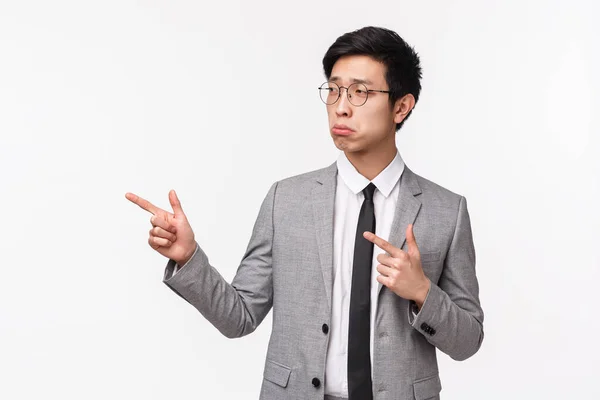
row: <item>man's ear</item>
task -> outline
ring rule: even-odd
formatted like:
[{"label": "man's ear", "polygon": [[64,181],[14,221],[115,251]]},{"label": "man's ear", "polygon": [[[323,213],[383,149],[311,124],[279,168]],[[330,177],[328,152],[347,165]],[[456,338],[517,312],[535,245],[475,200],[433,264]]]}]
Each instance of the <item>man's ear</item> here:
[{"label": "man's ear", "polygon": [[397,124],[401,123],[415,106],[415,99],[413,95],[409,93],[404,96],[396,101],[393,108],[394,114],[394,122]]}]

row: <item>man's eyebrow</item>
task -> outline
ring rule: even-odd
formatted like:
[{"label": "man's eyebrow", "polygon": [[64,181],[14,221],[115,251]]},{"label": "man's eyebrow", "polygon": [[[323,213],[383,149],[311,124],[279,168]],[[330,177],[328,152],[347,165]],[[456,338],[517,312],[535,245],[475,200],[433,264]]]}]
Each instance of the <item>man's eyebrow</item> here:
[{"label": "man's eyebrow", "polygon": [[[372,85],[373,82],[367,79],[364,79],[352,78],[352,82],[355,83],[360,83],[368,85]],[[335,82],[340,80],[340,77],[336,76],[332,76],[329,80]]]}]

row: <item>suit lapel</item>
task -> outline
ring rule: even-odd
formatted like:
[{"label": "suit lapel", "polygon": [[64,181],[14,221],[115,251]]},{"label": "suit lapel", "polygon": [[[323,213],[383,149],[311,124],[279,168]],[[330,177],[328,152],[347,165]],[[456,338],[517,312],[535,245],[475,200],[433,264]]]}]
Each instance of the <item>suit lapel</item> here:
[{"label": "suit lapel", "polygon": [[[319,257],[329,309],[331,310],[333,281],[332,275],[333,269],[333,240],[334,228],[333,223],[336,187],[337,183],[337,166],[335,162],[328,167],[324,168],[316,179],[316,185],[313,190],[311,198]],[[405,165],[401,176],[397,203],[388,241],[396,247],[402,248],[406,240],[406,229],[408,225],[414,223],[421,207],[421,202],[416,196],[422,193],[414,173]],[[383,286],[378,281],[378,294]]]},{"label": "suit lapel", "polygon": [[311,197],[318,250],[328,304],[329,309],[331,310],[333,281],[332,277],[333,265],[333,238],[334,228],[333,223],[335,194],[337,182],[337,166],[335,162],[328,167],[324,168],[316,180],[316,185],[313,190]]},{"label": "suit lapel", "polygon": [[[413,224],[421,207],[421,201],[416,196],[421,193],[421,189],[413,172],[405,165],[404,170],[400,179],[398,198],[389,237],[387,241],[397,248],[402,248],[406,240],[406,229],[409,224]],[[378,282],[378,293],[381,291],[382,284]]]}]

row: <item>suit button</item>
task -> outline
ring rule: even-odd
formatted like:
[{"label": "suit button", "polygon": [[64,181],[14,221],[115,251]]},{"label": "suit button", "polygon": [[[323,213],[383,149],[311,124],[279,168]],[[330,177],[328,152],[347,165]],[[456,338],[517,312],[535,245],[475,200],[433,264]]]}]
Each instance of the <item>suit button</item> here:
[{"label": "suit button", "polygon": [[312,379],[312,385],[315,387],[319,387],[320,385],[320,380],[316,377]]},{"label": "suit button", "polygon": [[427,324],[424,322],[423,322],[420,327],[421,327],[421,329],[425,331],[429,328],[428,324]]},{"label": "suit button", "polygon": [[327,324],[323,324],[322,327],[322,329],[323,333],[327,334],[329,332],[329,328]]},{"label": "suit button", "polygon": [[430,328],[430,335],[434,335],[436,332],[437,331],[433,328]]}]

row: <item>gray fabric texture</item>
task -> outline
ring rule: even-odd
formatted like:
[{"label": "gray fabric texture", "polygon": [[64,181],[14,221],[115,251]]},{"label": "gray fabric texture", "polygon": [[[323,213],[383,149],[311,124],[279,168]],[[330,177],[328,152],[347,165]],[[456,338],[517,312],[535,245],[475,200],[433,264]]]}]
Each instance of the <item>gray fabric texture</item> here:
[{"label": "gray fabric texture", "polygon": [[[272,309],[273,321],[260,395],[260,400],[324,400],[324,375],[328,335],[322,331],[322,324],[330,324],[332,287],[334,202],[337,168],[335,163],[325,168],[275,182],[270,188],[260,208],[249,243],[232,282],[227,283],[198,244],[194,256],[173,276],[174,260],[167,261],[163,282],[194,307],[226,337],[237,338],[253,332]],[[422,309],[415,315],[415,305],[384,287],[380,290],[375,318],[373,360],[373,391],[375,400],[439,399],[442,387],[438,372],[436,348],[457,360],[465,360],[477,352],[483,340],[483,311],[480,304],[475,265],[476,259],[466,199],[414,173],[406,165],[400,181],[398,202],[388,242],[406,251],[405,230],[411,223],[421,253],[423,269],[432,284]]]}]

